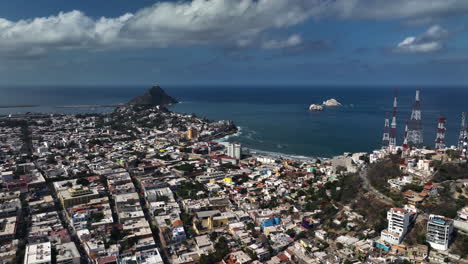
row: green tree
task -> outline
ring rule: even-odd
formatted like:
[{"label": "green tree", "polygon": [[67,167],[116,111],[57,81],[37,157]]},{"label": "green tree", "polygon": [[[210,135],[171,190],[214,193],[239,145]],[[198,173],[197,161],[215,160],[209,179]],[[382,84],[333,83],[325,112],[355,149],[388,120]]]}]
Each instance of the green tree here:
[{"label": "green tree", "polygon": [[84,186],[89,186],[90,183],[88,179],[84,178],[81,178],[77,179],[76,183]]},{"label": "green tree", "polygon": [[286,234],[287,234],[292,238],[294,238],[296,236],[296,232],[292,229],[288,229],[286,232]]}]

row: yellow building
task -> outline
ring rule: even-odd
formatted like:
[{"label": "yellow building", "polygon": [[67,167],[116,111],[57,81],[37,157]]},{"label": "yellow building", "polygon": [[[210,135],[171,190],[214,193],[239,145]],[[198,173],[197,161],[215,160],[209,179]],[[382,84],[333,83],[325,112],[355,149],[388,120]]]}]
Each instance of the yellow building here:
[{"label": "yellow building", "polygon": [[197,130],[194,128],[190,127],[188,130],[187,138],[190,140],[195,139],[198,137]]},{"label": "yellow building", "polygon": [[207,211],[197,212],[196,217],[193,223],[193,227],[196,233],[199,234],[203,234],[211,232],[214,228],[219,228],[226,227],[228,224],[228,218],[224,216],[221,216],[221,215],[220,211],[216,210],[210,210],[212,211]]},{"label": "yellow building", "polygon": [[232,183],[232,179],[227,177],[223,179],[226,183]]},{"label": "yellow building", "polygon": [[76,205],[88,203],[91,200],[99,197],[97,190],[93,189],[89,189],[89,188],[81,185],[77,185],[66,190],[60,191],[58,195],[60,200],[60,201],[64,207],[65,208],[69,208]]}]

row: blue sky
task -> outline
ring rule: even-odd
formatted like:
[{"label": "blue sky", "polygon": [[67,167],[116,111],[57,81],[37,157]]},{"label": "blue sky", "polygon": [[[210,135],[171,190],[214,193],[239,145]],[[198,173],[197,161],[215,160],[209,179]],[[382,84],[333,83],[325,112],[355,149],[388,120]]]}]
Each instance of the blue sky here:
[{"label": "blue sky", "polygon": [[241,84],[372,85],[376,84],[395,85],[468,85],[468,1],[464,0],[206,0],[180,1],[130,0],[86,0],[74,1],[52,0],[6,0],[0,2],[0,85],[123,84]]}]

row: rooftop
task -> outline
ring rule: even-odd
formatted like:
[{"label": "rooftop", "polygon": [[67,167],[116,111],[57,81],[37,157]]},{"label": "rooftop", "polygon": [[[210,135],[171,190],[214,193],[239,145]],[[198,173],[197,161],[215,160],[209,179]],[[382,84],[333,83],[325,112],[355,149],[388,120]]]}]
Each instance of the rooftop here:
[{"label": "rooftop", "polygon": [[37,244],[27,245],[25,253],[25,258],[24,263],[27,264],[34,264],[51,263],[52,259],[51,254],[51,243],[49,242],[44,242],[46,243],[41,243]]}]

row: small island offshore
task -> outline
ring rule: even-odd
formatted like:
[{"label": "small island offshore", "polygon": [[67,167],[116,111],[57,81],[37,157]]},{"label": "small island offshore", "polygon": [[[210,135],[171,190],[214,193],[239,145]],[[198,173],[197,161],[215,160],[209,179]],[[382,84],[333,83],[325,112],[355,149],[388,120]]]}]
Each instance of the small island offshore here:
[{"label": "small island offshore", "polygon": [[324,109],[324,107],[338,107],[343,105],[335,99],[333,98],[332,98],[325,101],[324,100],[322,104],[312,104],[309,106],[309,110],[312,111],[323,111]]},{"label": "small island offshore", "polygon": [[[111,113],[91,114],[22,114],[0,118],[0,223],[1,263],[63,263],[220,264],[383,263],[464,263],[468,252],[468,171],[466,151],[468,144],[468,126],[460,148],[449,148],[441,145],[436,149],[389,145],[369,153],[349,153],[325,159],[312,158],[301,160],[245,153],[240,143],[222,143],[215,141],[239,131],[233,121],[213,121],[197,116],[172,112],[166,107],[179,102],[156,85],[143,94],[116,108]],[[328,107],[341,106],[338,101],[331,99],[321,104]]]}]

